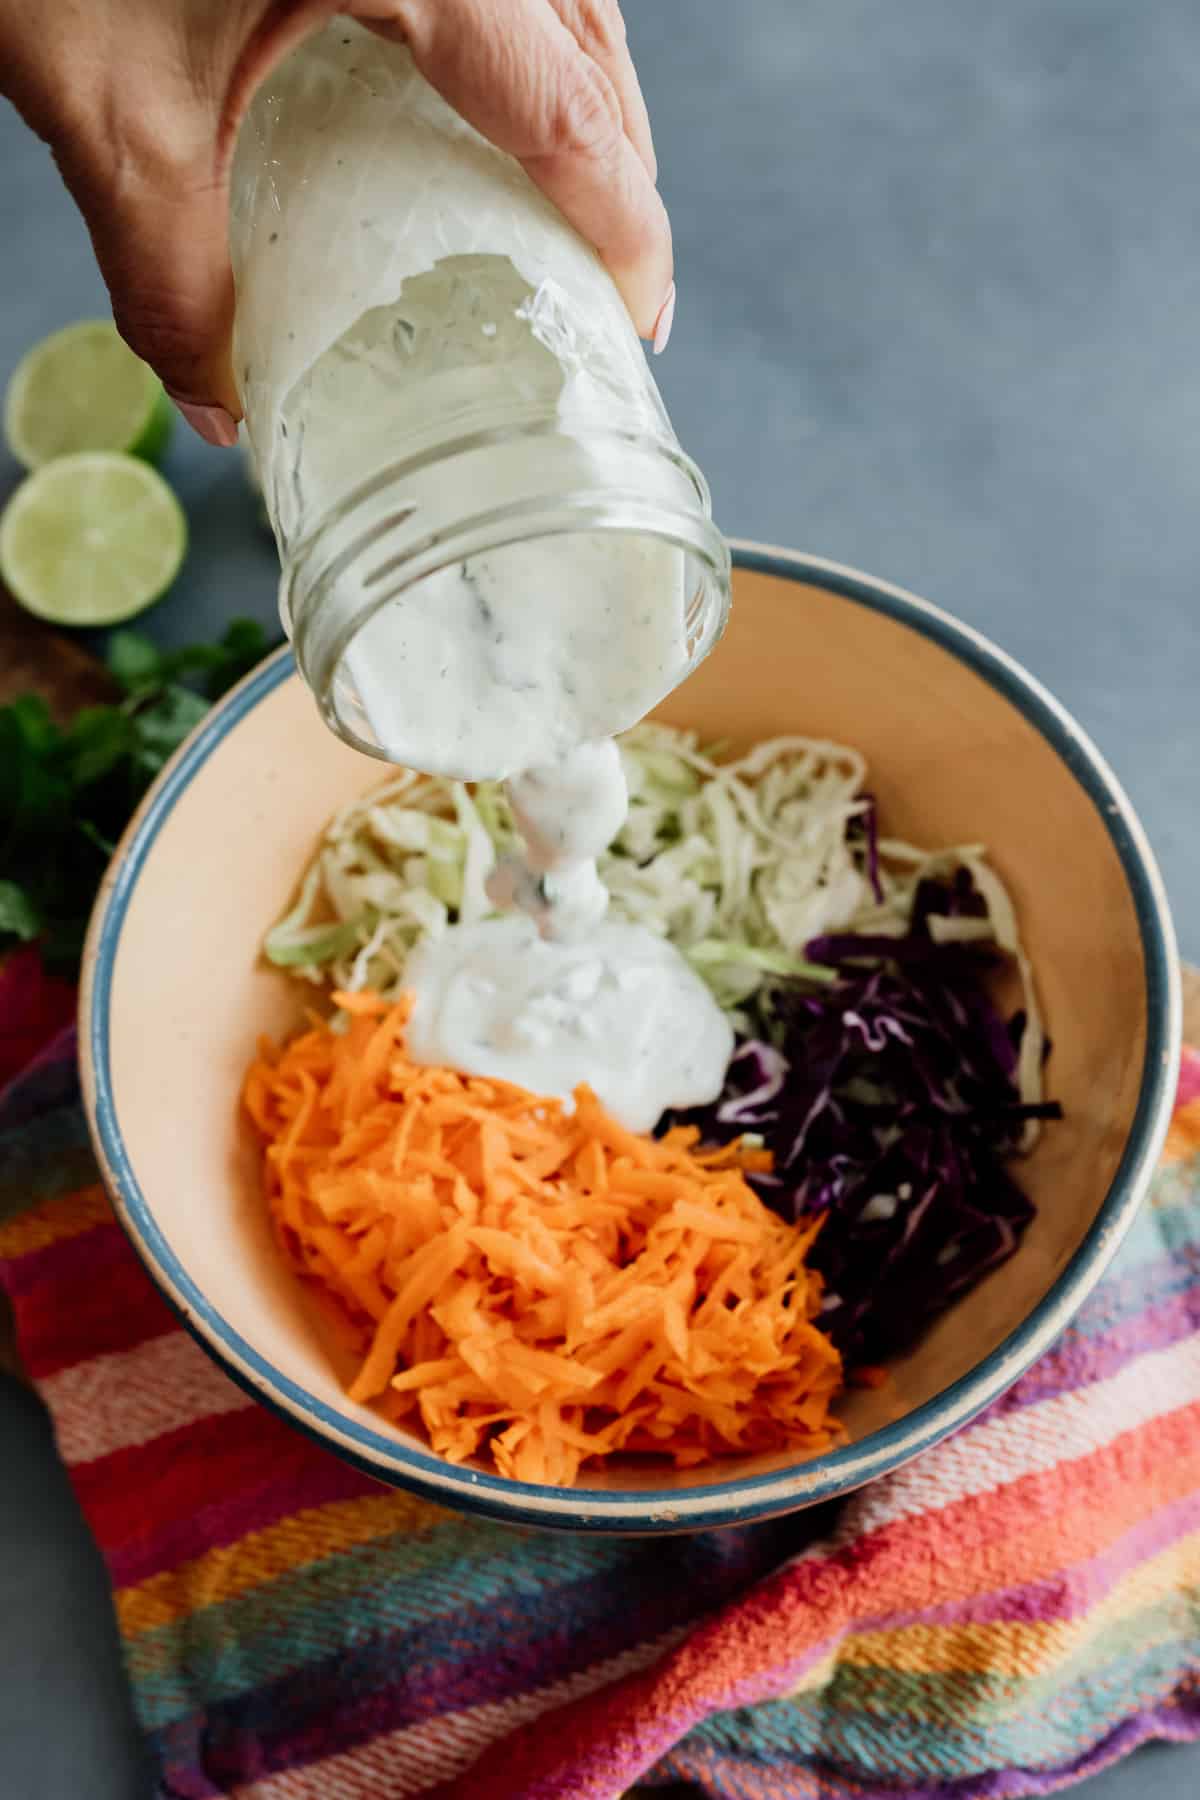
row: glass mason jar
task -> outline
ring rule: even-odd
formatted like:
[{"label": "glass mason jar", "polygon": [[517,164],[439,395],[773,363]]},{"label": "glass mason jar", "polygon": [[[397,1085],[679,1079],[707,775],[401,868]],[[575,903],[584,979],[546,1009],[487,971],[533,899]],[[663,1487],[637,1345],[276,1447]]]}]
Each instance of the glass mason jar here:
[{"label": "glass mason jar", "polygon": [[675,686],[713,646],[729,610],[729,558],[700,472],[680,449],[621,297],[598,258],[508,156],[476,134],[418,75],[406,50],[338,19],[283,62],[255,99],[237,142],[230,239],[237,287],[234,360],[255,461],[282,562],[281,613],[302,673],[334,731],[366,753],[466,779],[499,776],[545,761],[577,742],[626,729]]}]

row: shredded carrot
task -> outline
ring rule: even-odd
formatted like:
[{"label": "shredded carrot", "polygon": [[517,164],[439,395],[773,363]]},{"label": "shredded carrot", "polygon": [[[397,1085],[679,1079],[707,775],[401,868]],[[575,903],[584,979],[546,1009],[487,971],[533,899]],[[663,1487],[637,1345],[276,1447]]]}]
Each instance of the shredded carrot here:
[{"label": "shredded carrot", "polygon": [[334,996],[349,1020],[343,1032],[317,1022],[281,1049],[263,1042],[244,1082],[244,1107],[263,1145],[262,1182],[281,1248],[359,1363],[348,1393],[409,1428],[423,1429],[435,1451],[457,1463],[478,1456],[512,1479],[562,1485],[617,1454],[668,1456],[684,1468],[727,1454],[822,1450],[844,1435],[829,1409],[844,1379],[838,1352],[816,1325],[822,1283],[805,1261],[816,1228],[789,1226],[760,1203],[744,1176],[764,1166],[760,1149],[699,1150],[695,1129],[675,1129],[658,1140],[628,1132],[581,1086],[573,1109],[505,1084],[409,1062],[404,1035],[410,1005],[357,994]]}]

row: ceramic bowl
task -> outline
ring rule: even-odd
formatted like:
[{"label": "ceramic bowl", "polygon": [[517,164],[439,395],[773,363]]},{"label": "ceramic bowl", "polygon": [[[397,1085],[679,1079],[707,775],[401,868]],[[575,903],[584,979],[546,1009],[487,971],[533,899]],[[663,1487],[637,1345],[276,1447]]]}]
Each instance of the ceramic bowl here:
[{"label": "ceramic bowl", "polygon": [[158,781],[123,840],[98,903],[88,942],[82,1010],[83,1079],[94,1141],[117,1212],[151,1275],[192,1332],[235,1381],[335,1452],[380,1478],[446,1504],[525,1524],[628,1533],[696,1529],[768,1517],[842,1494],[892,1469],[963,1425],[1052,1344],[1102,1273],[1146,1190],[1168,1122],[1179,1039],[1179,999],[1172,931],[1159,877],[1134,812],[1098,753],[1057,702],[1008,657],[946,614],[879,582],[795,554],[740,549],[731,626],[710,659],[663,708],[661,717],[740,744],[789,730],[847,740],[865,752],[888,832],[930,844],[983,841],[1018,905],[1053,1041],[1049,1085],[1066,1110],[1020,1173],[1039,1209],[1017,1255],[934,1325],[882,1389],[851,1393],[843,1410],[852,1441],[806,1462],[781,1456],[729,1461],[684,1474],[615,1471],[572,1490],[512,1483],[482,1468],[454,1466],[346,1398],[296,1285],[275,1255],[256,1185],[256,1155],[237,1114],[238,1085],[259,1033],[285,1034],[302,1010],[294,987],[258,959],[261,936],[283,908],[327,815],[384,774],[328,733],[282,651],[216,707]]}]

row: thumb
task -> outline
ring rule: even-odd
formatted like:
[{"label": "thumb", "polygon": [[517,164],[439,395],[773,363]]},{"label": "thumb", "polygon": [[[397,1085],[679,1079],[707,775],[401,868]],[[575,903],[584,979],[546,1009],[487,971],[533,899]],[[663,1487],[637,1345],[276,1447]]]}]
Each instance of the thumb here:
[{"label": "thumb", "polygon": [[61,155],[56,158],[87,223],[100,269],[110,292],[116,326],[133,351],[153,367],[191,425],[210,442],[232,446],[241,409],[230,358],[234,292],[228,245],[228,199],[225,172],[205,165],[180,166],[157,159],[135,161],[113,173],[73,169]]}]

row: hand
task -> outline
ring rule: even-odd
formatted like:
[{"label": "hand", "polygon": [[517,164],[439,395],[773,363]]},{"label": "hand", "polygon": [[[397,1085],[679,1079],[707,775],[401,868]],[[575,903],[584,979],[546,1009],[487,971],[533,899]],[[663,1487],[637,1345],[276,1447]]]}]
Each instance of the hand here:
[{"label": "hand", "polygon": [[327,0],[49,0],[34,18],[26,0],[0,0],[0,87],[50,148],[89,228],[118,327],[132,348],[155,368],[191,423],[211,442],[232,444],[241,410],[229,355],[234,298],[227,237],[228,177],[238,126],[255,90],[286,52],[337,12],[349,13],[381,35],[407,43],[422,74],[479,131],[512,155],[600,253],[621,290],[639,332],[664,347],[674,301],[670,228],[659,194],[649,123],[616,0],[353,0],[340,7]]}]

